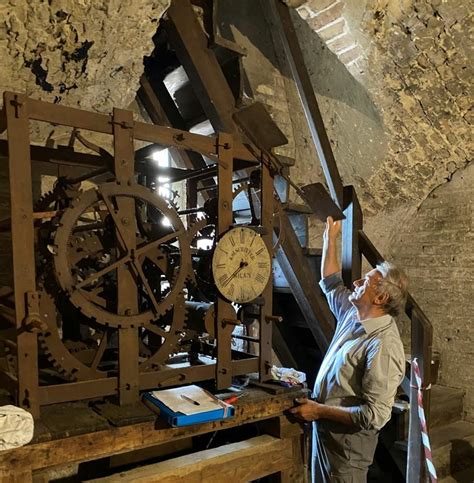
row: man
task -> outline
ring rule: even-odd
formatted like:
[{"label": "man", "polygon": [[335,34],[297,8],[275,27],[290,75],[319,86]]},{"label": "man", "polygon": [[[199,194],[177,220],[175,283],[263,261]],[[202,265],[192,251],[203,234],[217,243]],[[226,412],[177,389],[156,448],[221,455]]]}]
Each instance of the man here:
[{"label": "man", "polygon": [[298,406],[290,410],[295,416],[306,421],[313,421],[313,482],[346,482],[357,483],[366,481],[368,468],[373,460],[379,430],[389,421],[396,391],[403,377],[405,366],[404,350],[394,317],[403,311],[405,305],[407,281],[406,277],[390,263],[385,262],[367,273],[364,278],[354,282],[354,289],[352,293],[343,286],[336,252],[337,238],[341,229],[340,223],[328,216],[324,235],[320,285],[337,320],[336,331],[321,366],[316,380],[312,399],[298,399]]}]

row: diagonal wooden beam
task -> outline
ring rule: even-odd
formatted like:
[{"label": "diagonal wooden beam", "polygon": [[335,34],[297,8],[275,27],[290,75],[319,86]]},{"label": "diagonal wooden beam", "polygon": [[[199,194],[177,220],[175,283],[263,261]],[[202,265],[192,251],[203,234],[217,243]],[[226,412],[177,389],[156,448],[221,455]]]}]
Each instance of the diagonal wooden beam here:
[{"label": "diagonal wooden beam", "polygon": [[213,51],[208,48],[208,39],[199,23],[189,0],[173,0],[167,12],[167,19],[163,24],[169,39],[192,84],[198,98],[215,131],[236,133],[232,115],[235,109],[235,99]]},{"label": "diagonal wooden beam", "polygon": [[[168,126],[172,126],[181,129],[185,129],[185,126],[181,126],[175,121],[174,124],[165,110],[156,92],[153,88],[150,82],[144,74],[140,80],[140,87],[138,93],[139,100],[149,115],[154,124]],[[205,167],[206,163],[200,155],[192,151],[187,151],[173,150],[173,156],[180,167],[195,169]],[[166,89],[164,84],[162,88]]]},{"label": "diagonal wooden beam", "polygon": [[317,151],[325,176],[331,196],[341,209],[343,208],[343,184],[336,163],[313,88],[310,77],[306,68],[303,56],[291,17],[289,8],[279,0],[260,0],[265,9],[269,13],[271,20],[281,39],[303,107],[313,141]]}]

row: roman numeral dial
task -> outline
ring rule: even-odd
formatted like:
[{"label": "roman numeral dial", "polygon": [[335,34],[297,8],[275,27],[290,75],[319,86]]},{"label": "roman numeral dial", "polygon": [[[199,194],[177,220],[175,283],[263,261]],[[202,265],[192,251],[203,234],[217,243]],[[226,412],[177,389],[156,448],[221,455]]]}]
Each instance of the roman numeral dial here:
[{"label": "roman numeral dial", "polygon": [[253,229],[246,227],[238,227],[230,230],[223,235],[218,242],[212,261],[212,270],[215,284],[222,296],[228,300],[239,303],[247,303],[261,295],[270,280],[272,265],[270,254],[262,238]]}]

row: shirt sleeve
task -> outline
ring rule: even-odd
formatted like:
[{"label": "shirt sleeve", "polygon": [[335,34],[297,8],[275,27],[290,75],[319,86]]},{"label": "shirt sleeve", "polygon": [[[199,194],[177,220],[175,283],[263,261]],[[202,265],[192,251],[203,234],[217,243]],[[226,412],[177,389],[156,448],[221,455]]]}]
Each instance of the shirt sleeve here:
[{"label": "shirt sleeve", "polygon": [[319,284],[327,299],[330,308],[338,323],[343,319],[348,311],[350,311],[353,307],[348,298],[351,292],[344,286],[341,275],[340,273],[336,273],[320,280]]},{"label": "shirt sleeve", "polygon": [[366,358],[365,372],[362,381],[362,393],[363,405],[352,407],[351,416],[354,424],[362,429],[372,429],[379,430],[389,421],[397,389],[402,380],[405,368],[405,358],[402,344],[377,340],[369,349]]}]

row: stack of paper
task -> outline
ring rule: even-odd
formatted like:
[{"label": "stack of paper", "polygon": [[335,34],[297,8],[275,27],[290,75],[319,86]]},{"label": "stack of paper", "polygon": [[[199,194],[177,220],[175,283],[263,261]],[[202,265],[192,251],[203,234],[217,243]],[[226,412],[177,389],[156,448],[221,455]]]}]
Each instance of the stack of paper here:
[{"label": "stack of paper", "polygon": [[193,385],[171,389],[152,391],[144,394],[144,402],[152,409],[159,409],[160,416],[167,420],[173,426],[182,426],[228,418],[234,415],[234,407],[216,398],[211,394],[200,387]]}]

